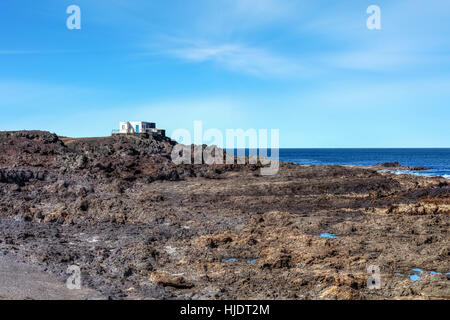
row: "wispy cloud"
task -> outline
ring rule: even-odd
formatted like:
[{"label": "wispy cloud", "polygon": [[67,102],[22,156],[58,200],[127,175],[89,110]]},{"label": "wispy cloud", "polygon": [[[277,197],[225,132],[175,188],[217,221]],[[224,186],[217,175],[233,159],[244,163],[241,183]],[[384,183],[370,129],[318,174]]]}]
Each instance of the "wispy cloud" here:
[{"label": "wispy cloud", "polygon": [[305,75],[307,69],[299,61],[272,52],[266,49],[248,46],[243,44],[231,43],[212,44],[200,41],[183,40],[177,39],[168,45],[168,48],[162,50],[164,53],[176,58],[195,63],[200,63],[211,62],[232,71],[263,77],[267,76],[284,77]]},{"label": "wispy cloud", "polygon": [[60,54],[73,53],[82,52],[79,50],[0,50],[0,55],[37,55],[56,54]]},{"label": "wispy cloud", "polygon": [[20,55],[33,54],[37,54],[41,53],[40,51],[36,51],[18,50],[0,50],[0,55]]},{"label": "wispy cloud", "polygon": [[[442,39],[442,32],[438,30],[432,33],[421,31],[423,23],[414,26],[415,37],[408,36],[411,21],[404,21],[403,11],[415,17],[417,21],[425,21],[429,24],[433,24],[430,12],[424,13],[417,8],[427,7],[413,0],[416,6],[411,8],[405,3],[390,3],[382,6],[383,27],[382,31],[369,31],[366,27],[367,16],[364,5],[351,6],[347,4],[321,5],[319,11],[316,4],[303,4],[297,1],[251,0],[233,1],[229,0],[218,9],[216,4],[210,4],[208,14],[199,15],[196,20],[199,28],[188,28],[189,32],[173,32],[178,38],[167,41],[158,41],[162,48],[162,52],[176,58],[193,63],[212,63],[234,72],[264,77],[284,78],[282,77],[312,78],[345,70],[364,72],[392,73],[413,68],[426,68],[442,62],[448,63],[445,53],[448,46]],[[263,33],[268,29],[276,30],[281,37],[274,42],[253,37],[255,29]]]},{"label": "wispy cloud", "polygon": [[432,0],[425,2],[419,0],[403,1],[379,1],[382,14],[382,29],[378,31],[371,31],[367,29],[365,23],[368,16],[363,5],[349,7],[346,3],[340,2],[331,7],[310,19],[303,25],[296,29],[299,34],[310,34],[328,43],[334,43],[330,50],[318,50],[317,58],[324,63],[324,67],[364,71],[393,72],[414,68],[435,66],[441,63],[448,63],[449,38],[446,33],[448,26],[448,16],[449,2],[441,0]]}]

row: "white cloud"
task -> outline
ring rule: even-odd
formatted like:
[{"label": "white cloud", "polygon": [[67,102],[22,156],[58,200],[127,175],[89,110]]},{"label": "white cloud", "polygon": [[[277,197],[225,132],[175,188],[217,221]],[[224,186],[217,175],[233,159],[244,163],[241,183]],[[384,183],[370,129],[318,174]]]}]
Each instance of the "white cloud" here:
[{"label": "white cloud", "polygon": [[177,41],[178,44],[169,49],[165,50],[165,53],[184,60],[192,62],[212,62],[224,67],[229,70],[263,77],[266,76],[274,76],[278,77],[289,76],[300,76],[306,74],[306,68],[299,63],[298,61],[274,54],[266,50],[259,48],[255,48],[239,44],[227,44],[212,45],[207,43],[188,41]]},{"label": "white cloud", "polygon": [[0,55],[23,55],[50,54],[60,54],[71,53],[82,52],[79,50],[0,50]]}]

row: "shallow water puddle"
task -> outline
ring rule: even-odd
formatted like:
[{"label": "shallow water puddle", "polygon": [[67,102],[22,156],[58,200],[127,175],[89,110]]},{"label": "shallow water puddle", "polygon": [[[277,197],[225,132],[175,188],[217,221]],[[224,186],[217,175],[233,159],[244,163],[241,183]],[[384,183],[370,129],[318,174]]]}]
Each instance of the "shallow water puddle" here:
[{"label": "shallow water puddle", "polygon": [[227,259],[223,259],[222,262],[232,262],[236,261],[236,258],[231,258]]},{"label": "shallow water puddle", "polygon": [[[425,272],[423,270],[416,268],[411,270],[416,273],[413,274],[408,276],[411,281],[416,281],[420,279],[421,277],[420,275]],[[430,271],[428,272],[432,275],[441,275],[442,273],[434,271]],[[405,275],[401,273],[395,273],[396,276],[404,277]],[[445,273],[446,275],[450,275],[450,273]]]},{"label": "shallow water puddle", "polygon": [[[432,275],[438,275],[442,274],[442,273],[434,271],[422,271],[424,270],[417,268],[413,268],[415,269],[410,269],[415,273],[408,276],[411,281],[416,281],[420,279],[422,274],[425,272],[429,272]],[[400,276],[404,276],[403,274],[399,273],[395,273],[395,275]],[[450,273],[446,273],[446,275],[449,275]]]},{"label": "shallow water puddle", "polygon": [[420,278],[420,276],[423,272],[424,271],[418,268],[415,268],[411,270],[416,273],[412,275],[409,275],[410,280],[415,281],[419,280]]},{"label": "shallow water puddle", "polygon": [[247,263],[252,264],[253,264],[258,260],[256,259],[251,259],[253,260],[248,260]]},{"label": "shallow water puddle", "polygon": [[329,233],[322,233],[318,236],[325,238],[329,238],[333,239],[337,238],[337,236]]},{"label": "shallow water puddle", "polygon": [[412,275],[409,276],[410,280],[414,281],[418,281],[416,280],[421,279],[419,278],[421,277],[416,274]]}]

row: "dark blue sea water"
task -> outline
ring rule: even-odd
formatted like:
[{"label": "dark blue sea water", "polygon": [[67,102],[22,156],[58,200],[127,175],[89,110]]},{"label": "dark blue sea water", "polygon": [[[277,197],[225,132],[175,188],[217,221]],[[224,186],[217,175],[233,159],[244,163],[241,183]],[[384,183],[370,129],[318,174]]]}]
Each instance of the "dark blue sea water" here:
[{"label": "dark blue sea water", "polygon": [[423,149],[412,149],[406,149],[279,149],[279,155],[280,161],[290,161],[300,164],[329,164],[352,165],[358,165],[367,166],[381,163],[398,161],[401,165],[410,166],[422,166],[430,169],[425,171],[412,171],[410,172],[397,170],[395,173],[407,173],[430,176],[441,176],[450,179],[450,148],[445,148],[433,149],[429,148]]},{"label": "dark blue sea water", "polygon": [[[450,148],[388,148],[384,149],[380,148],[362,148],[358,149],[354,148],[349,149],[341,148],[337,149],[327,148],[313,148],[309,149],[303,148],[283,148],[279,150],[279,161],[290,161],[299,164],[311,164],[316,165],[327,164],[368,166],[380,163],[393,162],[397,161],[404,166],[422,166],[428,168],[428,170],[422,171],[415,171],[397,170],[391,172],[401,174],[406,173],[427,176],[441,176],[450,180]],[[249,149],[246,149],[244,153],[249,154]],[[271,158],[270,148],[267,153]],[[237,149],[235,149],[235,154],[237,153]]]}]

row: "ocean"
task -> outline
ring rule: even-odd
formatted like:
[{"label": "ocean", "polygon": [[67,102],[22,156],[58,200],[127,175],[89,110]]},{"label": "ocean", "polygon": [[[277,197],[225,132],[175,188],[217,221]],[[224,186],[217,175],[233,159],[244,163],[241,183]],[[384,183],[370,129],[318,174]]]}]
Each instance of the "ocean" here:
[{"label": "ocean", "polygon": [[[441,176],[450,180],[450,148],[347,148],[279,148],[279,161],[290,161],[299,164],[306,164],[321,165],[326,164],[349,165],[370,166],[379,163],[393,162],[397,161],[404,166],[422,166],[429,169],[422,171],[394,170],[390,171],[397,174],[411,174],[425,176]],[[246,149],[244,153],[249,154],[249,149]],[[237,154],[237,148],[234,153]],[[270,158],[270,150],[268,152]]]},{"label": "ocean", "polygon": [[280,161],[290,161],[299,164],[312,164],[316,165],[325,164],[352,165],[370,166],[379,163],[391,162],[398,161],[401,165],[408,166],[422,166],[430,169],[425,171],[414,171],[396,170],[391,172],[399,174],[406,173],[427,176],[441,176],[450,180],[450,148],[413,148],[385,149],[372,148],[362,149],[290,149],[286,148],[279,150],[279,157]]}]

